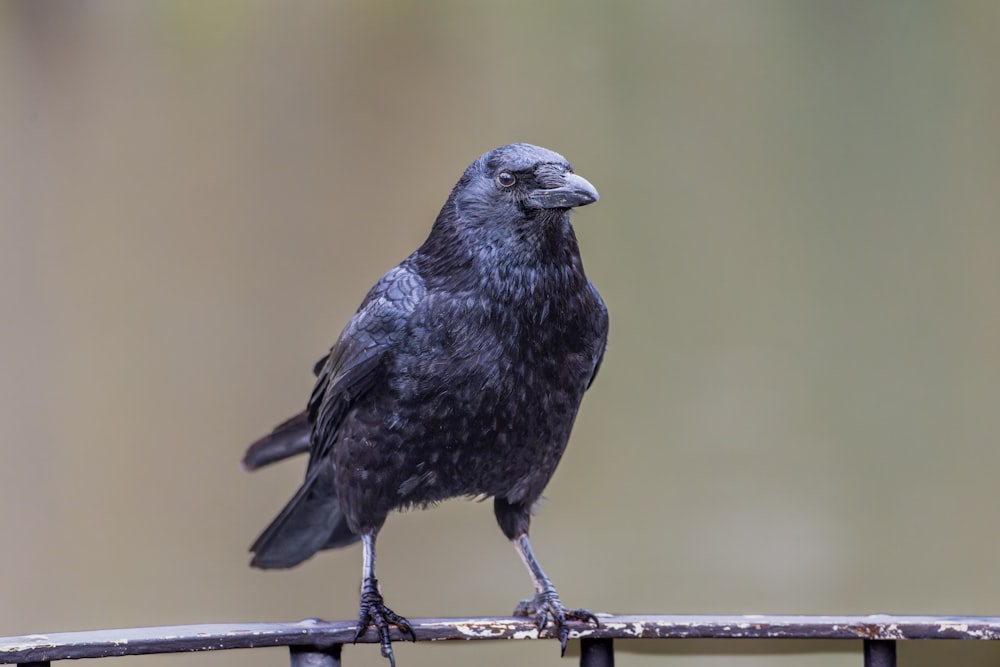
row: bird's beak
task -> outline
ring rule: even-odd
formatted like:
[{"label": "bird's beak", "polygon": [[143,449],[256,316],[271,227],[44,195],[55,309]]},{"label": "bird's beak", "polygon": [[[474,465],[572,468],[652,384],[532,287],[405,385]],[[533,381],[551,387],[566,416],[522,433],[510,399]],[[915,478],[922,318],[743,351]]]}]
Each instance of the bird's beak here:
[{"label": "bird's beak", "polygon": [[527,198],[526,202],[530,207],[545,209],[566,209],[585,205],[595,202],[599,199],[599,194],[592,184],[585,179],[573,173],[565,173],[561,179],[562,183],[553,188],[537,189]]}]

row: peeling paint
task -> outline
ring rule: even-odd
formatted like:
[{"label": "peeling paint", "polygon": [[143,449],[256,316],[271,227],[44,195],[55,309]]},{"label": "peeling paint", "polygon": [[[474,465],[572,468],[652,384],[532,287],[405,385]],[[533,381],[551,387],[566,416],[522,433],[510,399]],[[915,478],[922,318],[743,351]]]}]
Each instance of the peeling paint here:
[{"label": "peeling paint", "polygon": [[493,637],[502,637],[506,632],[506,628],[502,627],[486,627],[482,626],[474,627],[459,624],[454,627],[458,632],[467,637],[479,639]]}]

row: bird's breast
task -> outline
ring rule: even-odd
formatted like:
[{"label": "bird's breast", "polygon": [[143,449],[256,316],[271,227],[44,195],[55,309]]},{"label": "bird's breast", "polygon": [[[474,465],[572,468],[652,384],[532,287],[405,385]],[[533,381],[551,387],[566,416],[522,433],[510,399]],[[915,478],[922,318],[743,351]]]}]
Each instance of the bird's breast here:
[{"label": "bird's breast", "polygon": [[536,475],[543,487],[563,450],[602,341],[587,313],[586,296],[581,294],[569,299],[524,299],[508,304],[485,298],[454,297],[427,309],[435,316],[414,323],[408,343],[395,359],[389,381],[393,389],[377,409],[383,440],[393,443],[394,455],[402,458],[399,469],[411,471],[399,481],[400,492],[421,502],[453,496],[509,493],[512,486],[522,485],[526,495]]}]

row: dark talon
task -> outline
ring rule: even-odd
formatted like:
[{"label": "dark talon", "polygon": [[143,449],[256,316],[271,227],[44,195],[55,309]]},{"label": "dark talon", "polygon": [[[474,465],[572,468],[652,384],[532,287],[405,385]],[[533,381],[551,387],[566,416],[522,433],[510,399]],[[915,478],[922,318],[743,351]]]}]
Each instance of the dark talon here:
[{"label": "dark talon", "polygon": [[354,643],[364,635],[370,625],[374,625],[379,637],[381,655],[389,660],[391,667],[395,667],[395,660],[391,644],[389,626],[394,624],[403,635],[409,634],[412,641],[416,640],[412,627],[406,619],[393,611],[385,605],[382,597],[378,590],[377,583],[373,578],[363,582],[360,601],[360,608],[357,627],[354,637]]},{"label": "dark talon", "polygon": [[574,609],[572,610],[566,610],[566,618],[587,623],[592,623],[600,627],[600,622],[598,617],[587,609]]},{"label": "dark talon", "polygon": [[566,621],[577,621],[599,625],[599,621],[596,615],[585,609],[568,609],[564,608],[555,590],[550,588],[539,593],[531,600],[521,600],[515,608],[513,616],[533,618],[540,634],[551,621],[554,626],[555,635],[560,639],[561,655],[564,655],[568,643],[569,627]]}]

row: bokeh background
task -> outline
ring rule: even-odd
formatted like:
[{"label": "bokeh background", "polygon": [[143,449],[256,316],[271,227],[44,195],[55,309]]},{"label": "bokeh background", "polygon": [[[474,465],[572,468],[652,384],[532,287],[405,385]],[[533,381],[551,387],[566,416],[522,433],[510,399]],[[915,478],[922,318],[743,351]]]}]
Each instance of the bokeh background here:
[{"label": "bokeh background", "polygon": [[[573,216],[587,267],[612,313],[611,347],[532,532],[536,550],[568,604],[617,613],[812,613],[999,614],[1000,320],[1000,6],[996,2],[848,1],[483,2],[26,1],[0,6],[0,635],[123,626],[355,617],[361,556],[358,548],[322,554],[293,572],[248,569],[246,548],[300,482],[304,460],[245,475],[237,464],[245,445],[303,406],[311,387],[310,365],[328,348],[371,284],[421,242],[453,183],[472,159],[496,145],[525,140],[561,151],[599,188],[603,200]],[[392,607],[414,617],[506,614],[530,589],[527,574],[495,525],[490,503],[451,501],[433,510],[392,516],[380,539],[380,578]],[[620,643],[620,665],[854,665],[859,644]],[[398,645],[402,666],[557,664],[554,642]],[[901,646],[904,664],[1000,665],[1000,646],[938,643]],[[255,651],[115,659],[125,665],[274,666],[288,659],[282,648]],[[347,647],[345,665],[385,665],[374,646]]]}]

